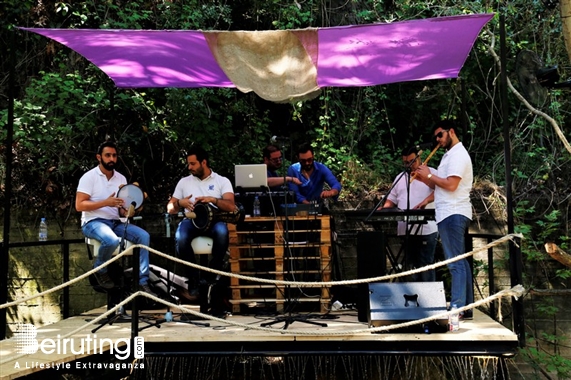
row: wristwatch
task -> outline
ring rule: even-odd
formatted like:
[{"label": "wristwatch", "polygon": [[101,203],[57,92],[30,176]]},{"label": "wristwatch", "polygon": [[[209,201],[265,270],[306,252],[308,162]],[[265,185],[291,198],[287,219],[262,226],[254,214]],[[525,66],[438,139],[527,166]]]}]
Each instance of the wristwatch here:
[{"label": "wristwatch", "polygon": [[433,175],[432,173],[429,173],[427,176],[428,179],[431,179]]}]

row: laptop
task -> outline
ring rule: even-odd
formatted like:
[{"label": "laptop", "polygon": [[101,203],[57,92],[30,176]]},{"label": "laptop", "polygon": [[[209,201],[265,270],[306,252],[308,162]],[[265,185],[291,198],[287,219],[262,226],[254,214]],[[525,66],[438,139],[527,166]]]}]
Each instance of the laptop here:
[{"label": "laptop", "polygon": [[267,168],[266,164],[250,164],[246,165],[235,165],[235,187],[239,188],[250,189],[259,189],[262,187],[267,188]]}]

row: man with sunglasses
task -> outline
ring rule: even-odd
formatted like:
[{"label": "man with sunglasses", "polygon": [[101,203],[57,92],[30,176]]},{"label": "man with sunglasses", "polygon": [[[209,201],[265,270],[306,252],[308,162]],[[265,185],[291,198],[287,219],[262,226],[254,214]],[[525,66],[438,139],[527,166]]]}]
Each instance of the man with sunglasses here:
[{"label": "man with sunglasses", "polygon": [[[312,201],[317,201],[327,198],[337,198],[341,190],[341,185],[335,176],[327,166],[314,160],[313,150],[310,144],[304,143],[298,149],[298,158],[299,162],[291,165],[288,170],[287,176],[298,178],[300,184],[291,181],[288,185],[290,190],[295,193],[297,203],[309,204]],[[324,184],[328,184],[329,190],[324,190]]]},{"label": "man with sunglasses", "polygon": [[[442,158],[436,174],[432,174],[426,165],[422,165],[416,170],[417,178],[434,189],[435,207],[435,214],[445,259],[450,259],[465,253],[465,241],[464,237],[472,218],[472,206],[470,200],[470,193],[473,181],[472,161],[467,151],[457,136],[455,124],[449,120],[445,120],[438,123],[434,129],[434,135],[436,142],[447,151]],[[451,304],[461,307],[473,303],[474,298],[473,293],[472,270],[467,259],[458,261],[448,264],[452,282],[451,287]],[[466,319],[472,319],[472,310],[462,313],[461,318]]]},{"label": "man with sunglasses", "polygon": [[[284,176],[277,171],[282,167],[283,157],[280,148],[275,145],[271,144],[263,148],[263,160],[267,167],[268,186],[271,191],[281,191],[284,184]],[[295,177],[289,176],[285,176],[285,182],[291,182],[301,186],[301,182]]]},{"label": "man with sunglasses", "polygon": [[[411,175],[421,164],[420,147],[414,146],[402,150],[402,158],[406,173],[400,173],[395,180],[394,186],[381,209],[397,207],[402,210],[434,208],[434,190],[421,181],[410,181]],[[412,268],[419,268],[433,264],[438,233],[435,221],[429,221],[425,224],[409,224],[405,221],[398,221],[397,234],[407,240],[404,242],[406,250],[407,265]],[[412,281],[420,281],[431,282],[436,280],[434,268],[410,276]],[[432,174],[438,172],[433,168],[429,168]]]}]

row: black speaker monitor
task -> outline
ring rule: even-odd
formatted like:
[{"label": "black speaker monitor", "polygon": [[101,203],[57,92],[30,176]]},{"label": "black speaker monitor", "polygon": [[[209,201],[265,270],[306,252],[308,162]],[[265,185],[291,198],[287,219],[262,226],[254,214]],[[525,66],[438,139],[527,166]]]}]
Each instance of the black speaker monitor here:
[{"label": "black speaker monitor", "polygon": [[[357,275],[358,279],[378,277],[386,274],[386,255],[385,238],[383,233],[379,231],[359,231],[357,237]],[[364,283],[357,286],[357,299],[358,321],[363,322],[368,322],[369,307],[369,291],[368,284]]]}]

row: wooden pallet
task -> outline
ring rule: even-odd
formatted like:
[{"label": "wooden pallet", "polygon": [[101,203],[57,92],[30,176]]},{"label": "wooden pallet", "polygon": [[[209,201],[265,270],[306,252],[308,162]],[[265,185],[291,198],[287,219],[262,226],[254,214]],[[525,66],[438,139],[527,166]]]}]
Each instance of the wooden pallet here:
[{"label": "wooden pallet", "polygon": [[[286,223],[285,217],[250,217],[238,225],[229,225],[230,250],[230,264],[232,272],[259,278],[280,280],[314,282],[326,282],[331,280],[331,232],[329,216],[289,216]],[[239,313],[242,305],[275,305],[276,311],[283,311],[285,304],[290,301],[303,303],[320,302],[320,312],[325,313],[329,309],[330,297],[329,287],[309,287],[297,288],[249,281],[231,278],[231,286],[233,313]]]}]

